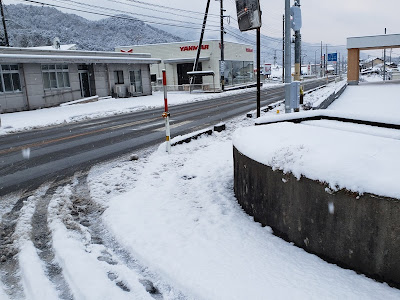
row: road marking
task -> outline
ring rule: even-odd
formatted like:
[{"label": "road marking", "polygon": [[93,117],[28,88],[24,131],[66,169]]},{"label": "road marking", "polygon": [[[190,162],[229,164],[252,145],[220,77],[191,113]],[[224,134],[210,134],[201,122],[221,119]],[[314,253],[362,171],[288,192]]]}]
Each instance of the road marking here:
[{"label": "road marking", "polygon": [[[192,122],[193,121],[185,121],[177,123],[170,125],[170,127],[171,129],[176,128],[180,126],[182,126]],[[158,128],[153,131],[165,131],[165,129],[163,126],[162,128]]]},{"label": "road marking", "polygon": [[149,128],[157,126],[163,125],[166,123],[162,121],[163,122],[159,122],[146,125],[131,129],[133,131],[138,131]]}]

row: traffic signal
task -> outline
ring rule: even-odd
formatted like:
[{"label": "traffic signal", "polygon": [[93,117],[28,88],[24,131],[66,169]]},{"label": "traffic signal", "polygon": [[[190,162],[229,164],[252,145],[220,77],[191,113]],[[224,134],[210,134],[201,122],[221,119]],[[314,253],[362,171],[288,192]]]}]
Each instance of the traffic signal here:
[{"label": "traffic signal", "polygon": [[236,0],[236,5],[238,21],[240,31],[246,31],[259,28],[261,27],[261,13],[259,0]]},{"label": "traffic signal", "polygon": [[294,31],[298,31],[300,30],[302,26],[302,22],[301,9],[299,6],[292,6],[291,9],[291,27]]}]

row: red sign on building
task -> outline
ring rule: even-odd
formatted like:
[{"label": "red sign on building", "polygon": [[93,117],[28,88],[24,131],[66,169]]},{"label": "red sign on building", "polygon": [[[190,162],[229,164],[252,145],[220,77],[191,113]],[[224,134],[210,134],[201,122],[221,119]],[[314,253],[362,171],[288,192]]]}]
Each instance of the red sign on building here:
[{"label": "red sign on building", "polygon": [[[199,46],[184,46],[180,47],[180,49],[182,52],[185,51],[197,51],[198,47]],[[207,50],[209,49],[209,45],[202,45],[202,50]]]}]

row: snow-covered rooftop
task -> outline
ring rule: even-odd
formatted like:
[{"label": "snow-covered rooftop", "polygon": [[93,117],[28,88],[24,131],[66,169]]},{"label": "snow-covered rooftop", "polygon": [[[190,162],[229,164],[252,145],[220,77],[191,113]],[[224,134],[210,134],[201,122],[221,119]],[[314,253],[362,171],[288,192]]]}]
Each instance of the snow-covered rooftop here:
[{"label": "snow-covered rooftop", "polygon": [[363,64],[368,63],[369,63],[376,60],[379,60],[384,61],[380,58],[376,57],[371,57],[369,58],[364,60],[360,63],[365,63]]},{"label": "snow-covered rooftop", "polygon": [[77,49],[76,44],[69,44],[65,45],[60,45],[60,47],[61,48],[57,49],[52,46],[44,46],[32,47],[28,47],[28,49],[48,50],[75,50]]}]

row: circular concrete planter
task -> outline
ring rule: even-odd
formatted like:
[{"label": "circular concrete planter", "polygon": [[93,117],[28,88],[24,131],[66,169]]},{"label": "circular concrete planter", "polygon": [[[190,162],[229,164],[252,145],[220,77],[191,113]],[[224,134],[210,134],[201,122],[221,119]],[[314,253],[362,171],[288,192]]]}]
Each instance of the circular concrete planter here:
[{"label": "circular concrete planter", "polygon": [[344,190],[333,192],[323,183],[303,177],[298,181],[292,174],[285,174],[281,171],[273,171],[271,167],[262,164],[242,154],[234,146],[234,190],[239,203],[247,213],[264,226],[269,226],[273,229],[275,234],[293,243],[309,252],[317,255],[329,262],[363,273],[373,278],[384,281],[399,288],[400,284],[400,200],[368,194],[360,195]]}]

